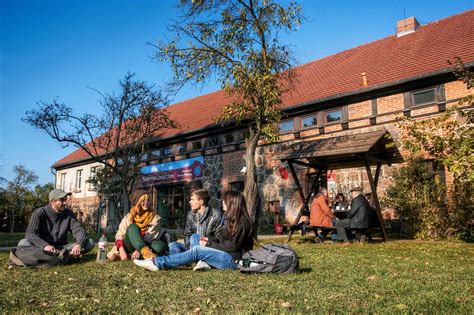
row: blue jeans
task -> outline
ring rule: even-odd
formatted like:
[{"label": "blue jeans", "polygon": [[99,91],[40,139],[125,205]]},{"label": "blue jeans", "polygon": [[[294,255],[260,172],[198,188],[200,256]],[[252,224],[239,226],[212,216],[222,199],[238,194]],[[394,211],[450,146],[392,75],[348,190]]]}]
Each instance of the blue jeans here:
[{"label": "blue jeans", "polygon": [[223,251],[208,247],[202,246],[195,246],[189,250],[176,254],[165,256],[160,256],[153,259],[154,264],[158,266],[160,269],[171,268],[187,265],[193,262],[196,262],[200,260],[204,261],[214,268],[219,269],[236,269],[237,267],[231,255]]},{"label": "blue jeans", "polygon": [[201,237],[201,235],[199,234],[192,234],[189,239],[190,247],[191,248],[196,247],[194,246],[199,246],[199,241]]},{"label": "blue jeans", "polygon": [[169,251],[169,255],[171,255],[183,252],[187,250],[185,244],[176,241],[168,244]]}]

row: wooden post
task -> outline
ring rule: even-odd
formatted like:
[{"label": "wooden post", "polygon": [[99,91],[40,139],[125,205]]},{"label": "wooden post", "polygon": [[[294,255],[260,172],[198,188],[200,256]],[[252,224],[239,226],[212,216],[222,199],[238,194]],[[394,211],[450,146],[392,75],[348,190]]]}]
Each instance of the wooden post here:
[{"label": "wooden post", "polygon": [[369,159],[367,155],[365,155],[365,161],[366,169],[369,181],[371,187],[373,200],[375,204],[377,216],[379,220],[380,225],[382,232],[383,240],[387,242],[387,235],[381,212],[380,202],[379,201],[377,191],[376,182],[378,182],[378,174],[380,173],[380,169],[381,163],[377,161],[376,180],[375,182],[372,176]]},{"label": "wooden post", "polygon": [[310,189],[308,196],[305,197],[300,183],[293,165],[292,161],[288,160],[288,164],[296,185],[301,198],[303,202],[303,204],[288,234],[287,240],[285,241],[290,242],[291,239],[294,232],[294,231],[293,227],[296,226],[301,218],[303,210],[309,210],[308,207],[308,202],[311,197],[311,195],[318,186],[319,179],[322,173],[322,169],[320,169],[317,176]]}]

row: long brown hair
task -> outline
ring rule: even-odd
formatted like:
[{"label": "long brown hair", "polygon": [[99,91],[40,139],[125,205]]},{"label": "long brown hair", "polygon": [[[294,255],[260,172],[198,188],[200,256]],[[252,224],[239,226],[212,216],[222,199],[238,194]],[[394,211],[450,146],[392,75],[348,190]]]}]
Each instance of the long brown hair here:
[{"label": "long brown hair", "polygon": [[244,198],[240,192],[232,191],[226,191],[223,197],[223,201],[227,207],[227,211],[223,214],[227,222],[227,230],[230,235],[234,236],[239,226],[242,226],[246,224],[252,224],[249,215],[248,215]]}]

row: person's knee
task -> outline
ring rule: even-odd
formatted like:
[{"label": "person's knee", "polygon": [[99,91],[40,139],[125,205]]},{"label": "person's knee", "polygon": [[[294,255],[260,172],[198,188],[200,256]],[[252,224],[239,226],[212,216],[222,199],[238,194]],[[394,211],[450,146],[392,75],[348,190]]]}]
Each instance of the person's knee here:
[{"label": "person's knee", "polygon": [[127,232],[133,231],[134,232],[138,232],[136,231],[140,232],[140,229],[137,224],[133,223],[127,228]]},{"label": "person's knee", "polygon": [[84,244],[82,251],[80,252],[85,253],[86,253],[92,250],[95,246],[95,241],[89,238],[88,238]]},{"label": "person's knee", "polygon": [[18,244],[17,247],[23,247],[34,246],[29,240],[25,238],[26,239],[21,239]]}]

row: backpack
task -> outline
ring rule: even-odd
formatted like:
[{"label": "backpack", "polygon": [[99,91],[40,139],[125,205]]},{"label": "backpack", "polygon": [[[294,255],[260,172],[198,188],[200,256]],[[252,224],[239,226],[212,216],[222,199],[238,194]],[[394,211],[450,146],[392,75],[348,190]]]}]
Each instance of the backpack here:
[{"label": "backpack", "polygon": [[242,259],[239,261],[238,266],[239,270],[243,273],[268,273],[287,274],[299,271],[299,259],[294,250],[288,244],[281,244],[271,243],[254,250],[251,250],[243,254]]}]

